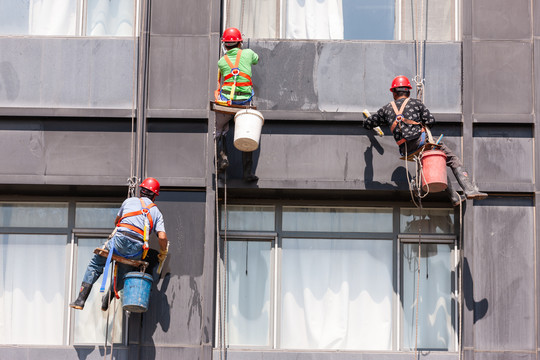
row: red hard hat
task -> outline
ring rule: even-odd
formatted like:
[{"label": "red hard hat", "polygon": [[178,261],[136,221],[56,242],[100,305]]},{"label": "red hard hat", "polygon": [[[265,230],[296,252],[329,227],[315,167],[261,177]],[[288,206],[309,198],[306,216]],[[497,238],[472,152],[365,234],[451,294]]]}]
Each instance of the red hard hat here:
[{"label": "red hard hat", "polygon": [[229,43],[239,42],[243,41],[241,33],[237,28],[231,27],[232,28],[228,28],[223,32],[222,41],[222,42]]},{"label": "red hard hat", "polygon": [[406,76],[401,75],[396,77],[395,77],[392,82],[390,90],[392,92],[394,88],[402,87],[406,87],[410,89],[412,89],[412,87],[409,80]]},{"label": "red hard hat", "polygon": [[140,187],[151,191],[157,195],[159,195],[160,185],[158,181],[154,178],[151,177],[147,178],[140,184]]}]

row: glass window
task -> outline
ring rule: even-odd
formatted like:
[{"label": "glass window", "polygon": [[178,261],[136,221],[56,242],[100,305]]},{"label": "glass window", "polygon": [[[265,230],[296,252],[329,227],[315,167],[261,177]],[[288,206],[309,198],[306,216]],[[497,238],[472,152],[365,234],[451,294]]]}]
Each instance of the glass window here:
[{"label": "glass window", "polygon": [[[413,40],[417,38],[431,40],[451,41],[455,40],[456,14],[456,0],[429,0],[416,1],[410,0],[320,0],[316,1],[294,0],[229,0],[225,9],[225,26],[235,26],[248,38],[324,39],[369,40]],[[423,31],[415,35],[421,24]]]},{"label": "glass window", "polygon": [[[9,0],[0,0],[0,35],[26,35],[49,36],[75,36],[79,35],[94,36],[133,36],[135,29],[136,17],[139,1],[134,0]],[[83,9],[80,13],[77,9]]]},{"label": "glass window", "polygon": [[75,226],[78,228],[109,228],[111,229],[115,227],[114,221],[121,205],[121,204],[88,203],[87,203],[76,203],[76,215]]},{"label": "glass window", "polygon": [[68,203],[0,203],[0,227],[27,227],[31,228],[42,227],[66,227],[68,223]]},{"label": "glass window", "polygon": [[392,208],[340,208],[318,207],[283,207],[283,230],[288,231],[314,231],[337,232],[392,232]]},{"label": "glass window", "polygon": [[63,341],[63,328],[65,323],[66,253],[65,249],[67,240],[65,235],[13,234],[0,234],[0,267],[2,271],[0,278],[0,344],[11,344],[61,345]]},{"label": "glass window", "polygon": [[227,222],[227,230],[249,231],[274,231],[275,227],[274,220],[275,218],[274,213],[275,211],[273,206],[251,206],[227,205],[227,213],[225,218],[225,212],[223,207],[222,209],[220,222],[222,230],[225,230],[225,222]]},{"label": "glass window", "polygon": [[76,34],[77,13],[77,0],[0,0],[0,34],[5,35],[70,35],[72,36]]},{"label": "glass window", "polygon": [[113,1],[107,0],[87,0],[87,21],[86,36],[133,36],[137,0],[117,0]]},{"label": "glass window", "polygon": [[289,238],[283,240],[282,258],[280,347],[286,349],[344,349],[386,350],[391,349],[392,339],[392,297],[393,293],[392,278],[392,240],[299,239]]},{"label": "glass window", "polygon": [[401,209],[400,214],[400,231],[403,233],[420,233],[443,234],[454,234],[454,211],[451,209],[425,209],[411,208],[409,209]]},{"label": "glass window", "polygon": [[[416,318],[417,306],[418,266],[418,244],[402,244],[402,269],[403,283],[402,295],[403,299],[402,348],[410,350],[414,349],[416,342],[419,349],[442,350],[453,350],[453,327],[454,311],[452,303],[452,296],[453,286],[451,278],[452,270],[452,245],[446,244],[422,244],[420,250],[421,254],[420,263],[420,279],[418,313]],[[418,318],[418,339],[416,335],[416,322]]]},{"label": "glass window", "polygon": [[228,249],[227,255],[228,271],[227,285],[228,293],[227,311],[228,337],[230,345],[270,346],[270,333],[270,322],[271,306],[270,301],[272,272],[271,267],[271,249],[272,243],[268,241],[227,241]]},{"label": "glass window", "polygon": [[[122,338],[122,320],[123,316],[122,305],[122,295],[117,299],[112,301],[109,317],[109,330],[107,333],[107,319],[108,313],[100,310],[101,306],[101,301],[104,294],[99,291],[102,280],[102,276],[100,276],[94,285],[83,310],[79,310],[73,311],[75,318],[73,333],[74,344],[96,344],[103,343],[105,338],[105,333],[109,336],[107,340],[110,344],[114,333],[114,343],[120,343]],[[75,299],[84,275],[87,266],[93,255],[93,250],[103,244],[106,239],[102,238],[79,238],[77,250],[76,287],[72,298]],[[107,284],[105,289],[108,289],[109,279],[107,279]],[[116,316],[112,315],[116,310]]]}]

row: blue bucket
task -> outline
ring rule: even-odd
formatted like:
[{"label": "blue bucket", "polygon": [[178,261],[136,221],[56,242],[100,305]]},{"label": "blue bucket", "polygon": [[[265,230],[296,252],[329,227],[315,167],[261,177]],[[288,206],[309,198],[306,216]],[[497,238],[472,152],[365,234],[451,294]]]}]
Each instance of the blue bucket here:
[{"label": "blue bucket", "polygon": [[124,277],[124,294],[123,309],[135,313],[142,313],[147,311],[150,293],[153,281],[153,277],[149,274],[140,272],[129,272]]}]

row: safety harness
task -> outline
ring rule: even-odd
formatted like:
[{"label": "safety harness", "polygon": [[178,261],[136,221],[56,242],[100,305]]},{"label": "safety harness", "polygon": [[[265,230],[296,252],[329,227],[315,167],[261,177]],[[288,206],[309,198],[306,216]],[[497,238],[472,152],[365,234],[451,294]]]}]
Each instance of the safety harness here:
[{"label": "safety harness", "polygon": [[[114,236],[112,236],[112,240],[110,245],[109,252],[106,262],[103,274],[103,279],[100,291],[104,293],[107,276],[113,253],[126,258],[132,258],[138,256],[142,253],[142,260],[146,257],[149,247],[148,243],[149,233],[153,227],[153,220],[149,210],[156,205],[152,203],[147,206],[142,198],[140,198],[141,206],[141,210],[130,212],[123,215],[119,220],[116,228],[113,234],[116,232],[116,229],[123,227],[131,230],[141,235],[143,240],[143,247],[141,251],[131,255],[125,255],[118,252],[115,248]],[[143,230],[133,225],[122,222],[126,217],[144,215],[145,217]],[[115,295],[118,296],[116,290],[116,272],[115,270],[114,285]]]},{"label": "safety harness", "polygon": [[[236,55],[236,57],[234,65],[227,54],[223,55],[225,60],[231,69],[230,73],[226,75],[223,79],[224,80],[223,85],[220,84],[221,75],[218,69],[218,79],[217,88],[215,92],[215,102],[221,104],[230,106],[234,98],[237,85],[238,86],[252,86],[252,81],[251,76],[239,70],[239,66],[242,50],[243,49],[239,49]],[[230,96],[228,101],[221,100],[221,96],[222,86],[227,86],[231,86]],[[241,82],[237,82],[239,76],[244,78],[248,81]]]},{"label": "safety harness", "polygon": [[[393,134],[396,127],[398,127],[401,131],[401,124],[404,123],[410,125],[420,125],[422,128],[421,132],[425,132],[425,127],[419,122],[404,118],[403,112],[410,98],[406,98],[399,109],[397,107],[395,101],[392,101],[391,104],[396,115],[395,120],[390,127]],[[400,139],[396,141],[397,145],[400,145],[406,142],[405,138]]]}]

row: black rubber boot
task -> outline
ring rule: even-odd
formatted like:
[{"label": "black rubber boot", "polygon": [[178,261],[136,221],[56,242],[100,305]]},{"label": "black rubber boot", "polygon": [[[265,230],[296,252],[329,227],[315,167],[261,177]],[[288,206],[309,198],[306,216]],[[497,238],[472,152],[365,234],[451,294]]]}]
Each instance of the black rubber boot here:
[{"label": "black rubber boot", "polygon": [[253,182],[258,180],[259,178],[255,175],[252,172],[252,167],[253,163],[252,156],[252,152],[242,152],[243,175],[243,180],[247,182]]},{"label": "black rubber boot", "polygon": [[466,201],[466,196],[458,193],[456,192],[451,183],[451,181],[449,177],[448,177],[447,181],[448,185],[445,191],[449,197],[454,207],[458,206],[462,203]]},{"label": "black rubber boot", "polygon": [[93,285],[88,283],[82,282],[78,297],[75,301],[69,304],[70,307],[81,310],[83,309],[86,301],[90,293],[92,286]]},{"label": "black rubber boot", "polygon": [[109,307],[110,302],[112,301],[114,297],[112,294],[111,287],[109,287],[108,290],[102,298],[101,310],[103,311],[107,311]]},{"label": "black rubber boot", "polygon": [[463,167],[457,167],[452,169],[453,172],[458,182],[462,188],[464,192],[467,199],[477,199],[479,200],[484,199],[489,195],[486,193],[480,192],[473,180],[469,177],[468,173]]},{"label": "black rubber boot", "polygon": [[222,135],[218,137],[217,142],[218,162],[217,166],[218,168],[218,172],[222,172],[226,170],[229,165],[227,149],[226,142],[226,136]]}]

